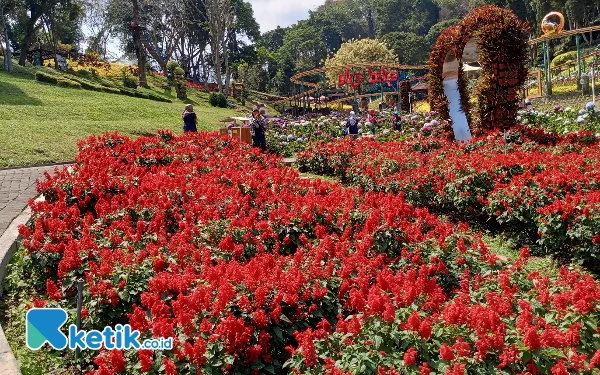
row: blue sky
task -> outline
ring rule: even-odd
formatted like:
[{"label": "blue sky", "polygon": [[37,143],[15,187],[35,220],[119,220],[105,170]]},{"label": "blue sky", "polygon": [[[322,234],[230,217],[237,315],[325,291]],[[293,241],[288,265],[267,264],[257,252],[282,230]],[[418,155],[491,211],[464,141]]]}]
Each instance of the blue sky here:
[{"label": "blue sky", "polygon": [[289,26],[295,23],[299,20],[308,18],[308,10],[314,10],[320,5],[324,4],[325,0],[246,0],[253,5],[254,15],[261,28],[261,33],[275,29],[278,25],[284,27]]}]

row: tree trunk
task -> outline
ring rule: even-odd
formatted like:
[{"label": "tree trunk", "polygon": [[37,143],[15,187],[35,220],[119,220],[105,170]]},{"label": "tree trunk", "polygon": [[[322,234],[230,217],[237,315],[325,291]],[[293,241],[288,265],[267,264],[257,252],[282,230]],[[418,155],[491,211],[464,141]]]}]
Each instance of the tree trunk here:
[{"label": "tree trunk", "polygon": [[207,71],[205,58],[204,53],[204,49],[200,54],[200,63],[202,71],[202,77],[204,85],[205,91],[207,92],[209,91],[208,84],[208,76]]},{"label": "tree trunk", "polygon": [[40,17],[32,14],[32,16],[28,23],[23,43],[21,46],[21,51],[19,61],[19,65],[24,66],[26,62],[30,44],[33,37],[34,30],[35,24]]},{"label": "tree trunk", "polygon": [[367,16],[369,33],[369,38],[374,39],[375,37],[375,29],[373,17],[371,8],[369,7]]},{"label": "tree trunk", "polygon": [[12,59],[10,47],[10,43],[8,33],[8,31],[4,15],[3,9],[0,9],[0,14],[1,30],[3,30],[3,36],[5,41],[4,58],[4,70],[7,72],[12,72]]},{"label": "tree trunk", "polygon": [[142,47],[141,36],[141,32],[139,22],[139,16],[140,12],[139,7],[138,0],[132,0],[133,4],[133,18],[135,25],[133,32],[134,45],[136,54],[138,61],[138,68],[139,86],[144,87],[148,87],[146,75],[146,59],[145,52]]},{"label": "tree trunk", "polygon": [[229,90],[231,77],[231,73],[229,61],[229,55],[227,52],[225,55],[226,78],[225,83],[225,96],[228,97],[229,95]]},{"label": "tree trunk", "polygon": [[223,92],[222,72],[222,68],[221,63],[222,63],[221,58],[219,51],[219,48],[217,48],[216,51],[213,51],[215,70],[215,78],[217,82],[219,92]]}]

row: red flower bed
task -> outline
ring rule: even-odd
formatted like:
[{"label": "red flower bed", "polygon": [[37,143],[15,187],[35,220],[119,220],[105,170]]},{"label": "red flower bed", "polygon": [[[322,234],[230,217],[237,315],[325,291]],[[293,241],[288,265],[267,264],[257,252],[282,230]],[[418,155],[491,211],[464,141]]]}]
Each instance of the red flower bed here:
[{"label": "red flower bed", "polygon": [[597,198],[600,187],[600,170],[597,138],[584,133],[563,138],[553,133],[521,128],[507,133],[508,145],[503,140],[503,134],[494,134],[477,139],[463,148],[445,140],[432,138],[383,143],[364,141],[314,145],[299,156],[301,170],[344,177],[345,181],[368,190],[401,193],[409,202],[468,221],[491,224],[531,244],[541,243],[541,251],[574,258],[582,262],[592,262],[600,257],[600,248],[596,240],[600,235],[600,215],[594,214],[598,209]]},{"label": "red flower bed", "polygon": [[528,251],[515,264],[506,264],[490,253],[478,236],[466,235],[467,225],[456,226],[406,202],[400,195],[364,191],[359,187],[344,188],[341,184],[300,178],[296,171],[283,166],[281,158],[269,157],[232,140],[202,133],[175,138],[169,133],[132,140],[112,133],[82,142],[73,172],[63,170],[37,186],[47,201],[31,204],[34,214],[31,224],[19,228],[27,251],[23,267],[28,285],[38,292],[32,297],[35,305],[75,307],[76,279],[85,278],[83,329],[91,330],[128,322],[148,337],[174,337],[173,352],[122,352],[83,353],[84,361],[95,367],[94,373],[219,373],[246,374],[294,372],[299,373],[398,373],[402,368],[434,370],[492,368],[500,366],[517,371],[565,366],[586,373],[597,371],[599,353],[595,357],[600,286],[589,277],[565,271],[555,280],[522,271]]}]

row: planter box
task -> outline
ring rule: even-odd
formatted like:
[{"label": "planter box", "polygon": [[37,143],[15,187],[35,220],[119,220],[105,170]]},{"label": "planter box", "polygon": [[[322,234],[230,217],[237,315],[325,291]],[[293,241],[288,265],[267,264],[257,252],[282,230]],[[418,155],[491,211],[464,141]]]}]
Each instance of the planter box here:
[{"label": "planter box", "polygon": [[250,132],[250,128],[246,127],[233,127],[229,128],[221,128],[220,130],[220,134],[223,135],[228,135],[231,137],[239,139],[243,142],[244,142],[251,145],[252,143],[252,137]]}]

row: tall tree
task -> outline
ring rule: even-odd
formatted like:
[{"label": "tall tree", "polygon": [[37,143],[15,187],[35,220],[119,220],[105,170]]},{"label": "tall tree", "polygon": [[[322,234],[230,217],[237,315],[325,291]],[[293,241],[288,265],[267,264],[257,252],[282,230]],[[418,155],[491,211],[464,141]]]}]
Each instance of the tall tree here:
[{"label": "tall tree", "polygon": [[16,6],[16,1],[12,0],[0,0],[0,39],[4,38],[5,45],[4,50],[4,71],[11,72],[13,68],[12,65],[12,57],[11,50],[10,41],[8,33],[8,26],[5,18],[12,8]]},{"label": "tall tree", "polygon": [[275,30],[268,31],[261,35],[257,44],[258,46],[262,46],[266,48],[269,52],[274,52],[280,49],[283,45],[284,38],[286,33],[290,28],[284,28],[277,26]]},{"label": "tall tree", "polygon": [[55,66],[58,66],[57,56],[59,51],[59,43],[68,44],[74,46],[81,40],[82,36],[80,28],[80,21],[83,17],[82,5],[78,1],[70,0],[64,0],[57,3],[56,6],[50,9],[41,17],[45,30],[45,35],[49,45],[51,45],[54,51]]},{"label": "tall tree", "polygon": [[84,21],[89,31],[89,36],[87,39],[88,50],[96,53],[104,59],[107,59],[108,52],[108,48],[107,48],[110,38],[114,37],[118,28],[118,25],[112,22],[109,15],[109,8],[110,0],[83,0],[84,15]]},{"label": "tall tree", "polygon": [[[376,61],[379,62],[398,63],[398,59],[394,52],[383,41],[376,39],[364,39],[360,40],[352,40],[345,43],[342,46],[333,57],[327,59],[325,62],[325,67],[341,66],[356,63],[364,63]],[[327,71],[327,76],[330,82],[337,82],[337,77],[345,71],[342,69]]]},{"label": "tall tree", "polygon": [[223,92],[222,65],[228,58],[228,38],[230,37],[229,28],[232,26],[234,18],[234,12],[232,7],[231,0],[204,0],[204,6],[206,10],[207,26],[209,31],[211,51],[215,72],[215,76],[218,85],[219,91]]},{"label": "tall tree", "polygon": [[260,28],[254,17],[254,13],[251,4],[242,0],[231,0],[233,15],[233,19],[228,31],[228,53],[226,57],[225,67],[226,71],[225,87],[227,91],[231,82],[232,65],[238,65],[243,62],[253,62],[256,57],[254,48],[244,42],[244,39],[254,42],[260,38]]},{"label": "tall tree", "polygon": [[133,33],[133,40],[136,56],[138,60],[138,71],[139,85],[142,87],[147,87],[146,66],[146,56],[145,51],[142,45],[142,41],[140,21],[141,20],[140,11],[139,0],[131,0],[133,9],[133,21],[131,25]]},{"label": "tall tree", "polygon": [[323,35],[327,48],[329,54],[335,53],[345,41],[365,37],[367,33],[360,19],[354,19],[351,8],[337,3],[333,3],[327,6],[324,6],[315,11],[309,12],[309,24],[320,30]]},{"label": "tall tree", "polygon": [[28,52],[30,47],[37,24],[41,17],[56,6],[64,0],[23,0],[23,6],[26,11],[27,15],[24,38],[21,44],[21,51],[19,61],[20,65],[24,66],[26,61]]},{"label": "tall tree", "polygon": [[426,64],[429,54],[429,48],[424,48],[427,44],[426,38],[411,32],[392,32],[387,34],[383,37],[383,41],[395,52],[398,57],[401,64],[414,65]]},{"label": "tall tree", "polygon": [[[397,31],[412,32],[418,35],[425,36],[431,26],[438,22],[439,14],[439,6],[432,0],[378,0],[376,3],[376,10],[377,32],[380,37],[387,33]],[[402,18],[398,18],[396,14],[402,14]]]}]

